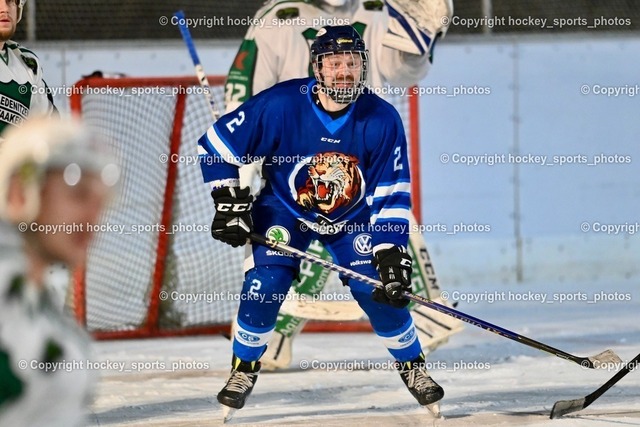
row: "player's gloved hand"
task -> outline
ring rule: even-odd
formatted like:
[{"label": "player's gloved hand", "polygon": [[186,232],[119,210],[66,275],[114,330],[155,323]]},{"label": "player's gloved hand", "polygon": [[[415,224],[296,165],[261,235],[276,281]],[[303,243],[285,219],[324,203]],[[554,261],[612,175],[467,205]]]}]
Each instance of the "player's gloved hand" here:
[{"label": "player's gloved hand", "polygon": [[212,191],[211,195],[214,200],[216,211],[212,224],[211,230],[211,234],[214,239],[219,240],[232,246],[236,247],[244,245],[246,241],[253,229],[253,225],[251,213],[253,198],[248,187],[243,188],[237,187],[224,187]]},{"label": "player's gloved hand", "polygon": [[377,251],[374,257],[374,265],[378,271],[384,288],[382,289],[378,288],[374,289],[372,296],[375,301],[393,306],[397,308],[403,308],[407,306],[410,301],[402,296],[404,291],[411,291],[411,286],[412,260],[410,256],[403,247],[395,246],[394,247]]}]

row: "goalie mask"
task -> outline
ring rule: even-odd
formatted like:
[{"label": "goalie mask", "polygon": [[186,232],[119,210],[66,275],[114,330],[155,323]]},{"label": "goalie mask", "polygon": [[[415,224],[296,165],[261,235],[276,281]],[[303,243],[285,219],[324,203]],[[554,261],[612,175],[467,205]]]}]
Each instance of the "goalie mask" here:
[{"label": "goalie mask", "polygon": [[315,77],[322,91],[338,104],[348,104],[355,101],[364,89],[367,78],[368,56],[364,41],[353,26],[326,26],[320,29],[315,40],[311,46],[311,62]]},{"label": "goalie mask", "polygon": [[[114,187],[119,181],[120,169],[104,146],[104,142],[77,121],[45,117],[26,120],[20,127],[11,127],[2,136],[4,140],[0,140],[0,218],[14,223],[34,221],[40,210],[42,184],[48,170],[62,170],[66,185],[75,186],[85,173],[92,173],[100,177],[103,184],[108,187]],[[19,213],[13,212],[9,209],[8,192],[14,175],[22,182],[24,206]]]}]

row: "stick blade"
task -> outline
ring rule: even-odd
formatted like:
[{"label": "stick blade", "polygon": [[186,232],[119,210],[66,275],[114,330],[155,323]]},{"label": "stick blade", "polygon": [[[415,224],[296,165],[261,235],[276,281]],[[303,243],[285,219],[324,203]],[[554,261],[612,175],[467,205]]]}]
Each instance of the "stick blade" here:
[{"label": "stick blade", "polygon": [[624,364],[622,360],[612,349],[608,349],[598,354],[588,358],[593,368],[607,368],[613,365],[619,365]]},{"label": "stick blade", "polygon": [[581,410],[585,408],[585,398],[581,398],[579,399],[569,400],[565,400],[557,401],[554,405],[551,411],[550,416],[551,419],[562,417],[564,415]]}]

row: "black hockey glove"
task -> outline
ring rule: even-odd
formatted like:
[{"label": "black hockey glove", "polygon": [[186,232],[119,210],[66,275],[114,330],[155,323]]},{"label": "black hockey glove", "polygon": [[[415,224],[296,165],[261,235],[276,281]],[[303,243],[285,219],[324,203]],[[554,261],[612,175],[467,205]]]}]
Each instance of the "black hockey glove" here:
[{"label": "black hockey glove", "polygon": [[224,187],[212,191],[211,195],[214,200],[216,211],[211,228],[211,234],[214,239],[219,240],[234,247],[243,246],[253,229],[253,225],[251,214],[253,197],[250,193],[249,187],[242,188],[236,187]]},{"label": "black hockey glove", "polygon": [[377,288],[373,291],[372,296],[375,301],[393,306],[397,308],[403,308],[407,306],[410,301],[402,296],[404,291],[411,291],[411,287],[412,259],[403,247],[394,246],[392,248],[380,250],[375,254],[374,261],[374,265],[379,273],[384,289]]}]

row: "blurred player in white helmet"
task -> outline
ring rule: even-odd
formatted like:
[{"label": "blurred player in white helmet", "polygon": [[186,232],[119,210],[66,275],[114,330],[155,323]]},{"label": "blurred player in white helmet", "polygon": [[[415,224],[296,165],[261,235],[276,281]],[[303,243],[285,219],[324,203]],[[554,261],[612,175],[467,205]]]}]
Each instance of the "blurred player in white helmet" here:
[{"label": "blurred player in white helmet", "polygon": [[[265,3],[255,16],[257,24],[249,29],[239,49],[228,75],[225,87],[226,112],[232,111],[252,96],[282,81],[312,75],[310,67],[310,46],[320,28],[326,25],[351,25],[359,32],[369,49],[368,84],[376,89],[386,85],[406,87],[416,84],[427,75],[432,62],[435,43],[446,33],[453,11],[452,0],[393,0],[381,1],[339,0],[273,1]],[[267,350],[261,360],[265,369],[287,368],[292,358],[292,341],[305,325],[305,319],[281,313]],[[429,350],[446,341],[451,334],[462,330],[462,322],[447,316],[441,316],[426,307],[412,306],[412,313],[422,344]],[[326,277],[321,270],[309,267],[299,283],[294,284],[295,291],[302,294],[318,295],[326,284]],[[439,299],[440,291],[429,260],[428,268],[413,268],[422,275],[429,269],[431,277],[420,277],[420,281],[427,284],[426,288],[416,289],[417,293],[445,304],[450,303]],[[242,185],[251,185],[254,192],[259,191],[260,183],[255,177],[260,166],[255,164],[241,168]],[[313,252],[327,259],[328,252]],[[416,262],[425,256],[413,256]],[[426,248],[418,236],[425,253]]]},{"label": "blurred player in white helmet", "polygon": [[26,0],[0,0],[0,55],[2,59],[0,63],[0,135],[8,126],[18,125],[30,115],[50,114],[57,111],[49,91],[43,79],[43,72],[37,56],[31,51],[11,40],[15,33],[17,25],[21,19]]},{"label": "blurred player in white helmet", "polygon": [[85,407],[88,403],[95,375],[86,365],[89,358],[89,339],[72,318],[62,313],[56,305],[46,285],[48,265],[59,262],[71,269],[83,265],[92,236],[89,226],[97,224],[100,214],[118,179],[119,169],[97,144],[96,138],[78,123],[54,118],[33,118],[5,132],[5,139],[0,145],[0,336],[0,426],[76,426],[83,422]]}]

